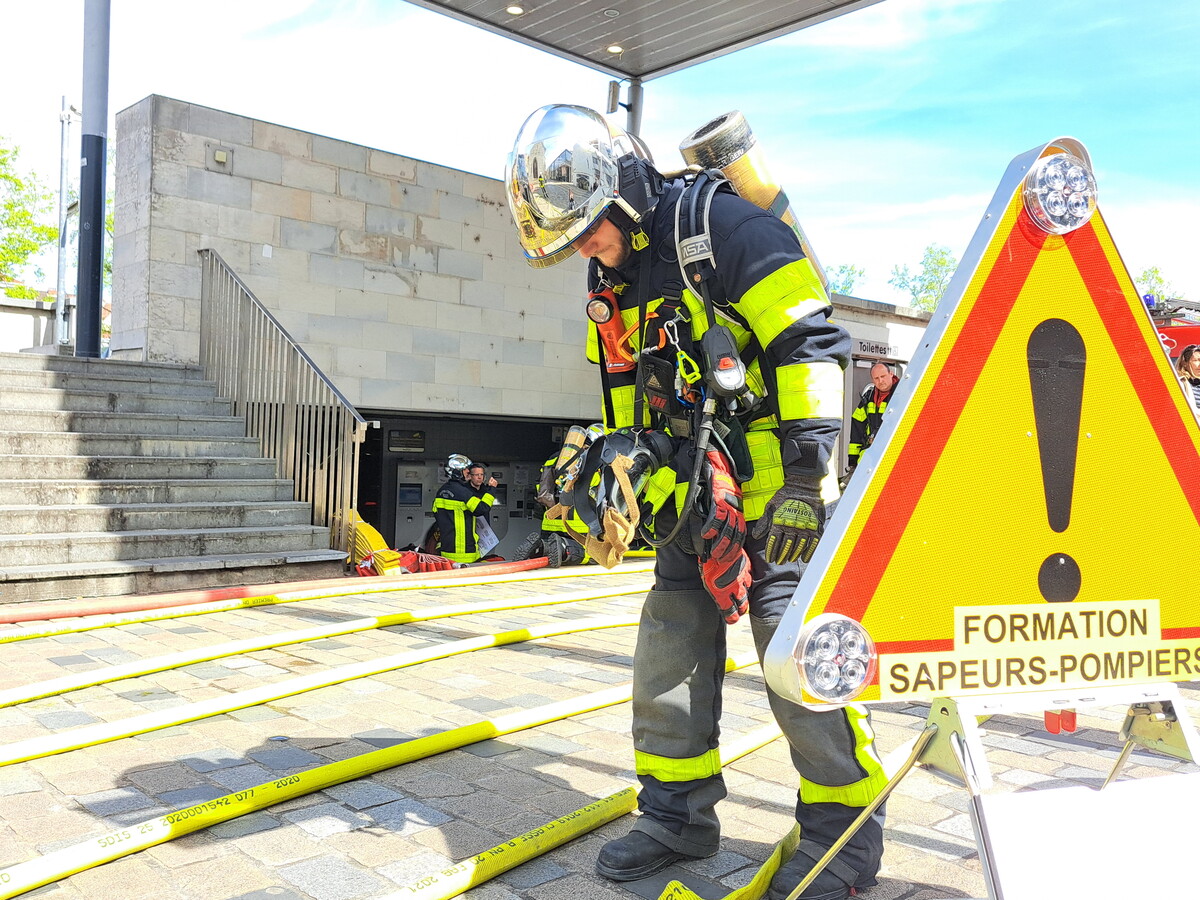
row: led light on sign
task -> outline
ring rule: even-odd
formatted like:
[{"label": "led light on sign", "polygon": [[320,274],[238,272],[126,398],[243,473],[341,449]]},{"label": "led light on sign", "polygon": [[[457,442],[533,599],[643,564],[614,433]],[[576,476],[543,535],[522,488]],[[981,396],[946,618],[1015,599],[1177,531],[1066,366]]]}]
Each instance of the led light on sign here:
[{"label": "led light on sign", "polygon": [[1096,207],[1097,190],[1094,177],[1086,162],[1071,154],[1063,152],[1039,159],[1025,178],[1023,195],[1025,208],[1036,224],[1044,230],[1053,234],[1065,234],[1085,224]]},{"label": "led light on sign", "polygon": [[795,650],[794,659],[805,691],[818,699],[829,702],[847,702],[859,695],[872,679],[876,666],[876,657],[873,642],[860,623],[839,614],[825,613],[812,619],[805,625]]}]

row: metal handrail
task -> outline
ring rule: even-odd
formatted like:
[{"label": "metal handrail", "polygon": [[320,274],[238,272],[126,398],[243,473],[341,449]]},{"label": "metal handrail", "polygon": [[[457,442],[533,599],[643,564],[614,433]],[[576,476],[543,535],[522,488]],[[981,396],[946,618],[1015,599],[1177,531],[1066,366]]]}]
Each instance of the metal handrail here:
[{"label": "metal handrail", "polygon": [[247,435],[258,439],[262,456],[275,459],[277,477],[293,481],[295,499],[312,505],[312,524],[330,527],[330,547],[349,552],[352,538],[349,513],[357,497],[359,453],[368,424],[216,251],[202,248],[202,297],[200,335],[200,362],[208,379],[216,382],[219,396],[232,401],[234,415],[245,418]]}]

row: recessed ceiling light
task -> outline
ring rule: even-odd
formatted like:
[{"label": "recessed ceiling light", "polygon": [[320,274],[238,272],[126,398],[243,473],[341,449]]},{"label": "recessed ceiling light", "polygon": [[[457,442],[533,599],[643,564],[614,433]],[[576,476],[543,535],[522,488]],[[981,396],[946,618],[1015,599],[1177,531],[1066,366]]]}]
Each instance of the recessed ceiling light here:
[{"label": "recessed ceiling light", "polygon": [[618,17],[621,13],[617,10],[612,8],[603,10],[603,15],[608,18],[614,18]]},{"label": "recessed ceiling light", "polygon": [[525,14],[525,9],[523,6],[516,4],[510,4],[505,8],[505,12],[514,16],[519,16]]},{"label": "recessed ceiling light", "polygon": [[611,44],[606,48],[607,52],[614,55],[623,53],[624,48],[618,44]]}]

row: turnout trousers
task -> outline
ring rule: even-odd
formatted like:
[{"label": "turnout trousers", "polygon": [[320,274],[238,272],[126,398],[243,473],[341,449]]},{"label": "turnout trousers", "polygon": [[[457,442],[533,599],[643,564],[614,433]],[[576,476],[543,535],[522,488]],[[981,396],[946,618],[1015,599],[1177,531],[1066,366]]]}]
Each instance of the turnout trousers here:
[{"label": "turnout trousers", "polygon": [[[634,826],[675,851],[695,856],[709,855],[719,848],[720,824],[714,807],[727,793],[720,770],[719,744],[722,686],[727,655],[726,631],[727,626],[700,581],[698,560],[681,541],[657,550],[654,587],[645,600],[634,654],[633,736],[640,790],[638,801],[641,814]],[[825,852],[886,783],[867,712],[861,706],[814,712],[782,698],[764,684],[773,714],[790,745],[791,760],[800,778],[795,816],[801,827],[801,850]],[[749,622],[760,661],[794,591],[805,564],[771,564],[765,558],[765,539],[746,538],[754,577],[749,600]],[[874,875],[882,854],[882,807],[836,858],[860,874]]]}]

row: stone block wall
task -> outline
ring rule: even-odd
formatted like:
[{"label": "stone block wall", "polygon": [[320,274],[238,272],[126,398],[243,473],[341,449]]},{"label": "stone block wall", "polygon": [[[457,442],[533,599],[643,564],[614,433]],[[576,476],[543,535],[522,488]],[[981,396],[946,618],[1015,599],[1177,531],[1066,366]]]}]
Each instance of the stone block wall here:
[{"label": "stone block wall", "polygon": [[599,415],[596,372],[583,358],[583,264],[577,259],[537,272],[523,262],[499,181],[358,145],[155,95],[117,114],[112,356],[194,364],[199,358],[201,248],[215,249],[355,406],[367,408],[594,420]]}]

